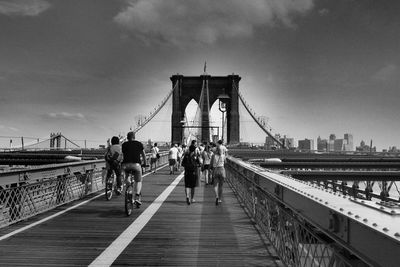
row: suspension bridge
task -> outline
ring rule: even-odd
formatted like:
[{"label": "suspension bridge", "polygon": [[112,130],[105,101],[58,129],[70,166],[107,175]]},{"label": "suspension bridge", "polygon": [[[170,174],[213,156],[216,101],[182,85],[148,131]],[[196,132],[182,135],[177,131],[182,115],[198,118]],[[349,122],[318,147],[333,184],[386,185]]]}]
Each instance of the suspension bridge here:
[{"label": "suspension bridge", "polygon": [[[209,142],[216,138],[222,139],[230,145],[226,166],[227,174],[223,204],[216,206],[212,188],[202,183],[196,190],[196,202],[188,206],[184,199],[183,174],[170,175],[167,169],[168,153],[162,151],[157,174],[147,172],[144,179],[142,207],[128,217],[124,214],[123,197],[116,197],[106,202],[104,195],[105,162],[102,158],[104,150],[87,151],[75,142],[58,133],[45,140],[23,145],[0,155],[0,164],[15,165],[40,165],[33,168],[0,172],[0,265],[5,266],[190,266],[397,266],[400,261],[400,193],[398,187],[400,159],[376,156],[342,155],[299,153],[287,150],[285,144],[265,121],[255,113],[239,89],[240,76],[234,74],[214,77],[205,73],[199,76],[172,75],[172,88],[150,114],[137,122],[131,130],[136,133],[146,127],[167,104],[172,100],[171,129],[171,143],[186,143],[193,139]],[[234,148],[240,142],[240,103],[264,134],[273,139],[279,151],[256,151]],[[218,100],[222,114],[222,129],[211,124],[210,107]],[[193,98],[199,105],[192,119],[184,112],[188,104]],[[271,158],[280,158],[279,162],[267,160]]]}]

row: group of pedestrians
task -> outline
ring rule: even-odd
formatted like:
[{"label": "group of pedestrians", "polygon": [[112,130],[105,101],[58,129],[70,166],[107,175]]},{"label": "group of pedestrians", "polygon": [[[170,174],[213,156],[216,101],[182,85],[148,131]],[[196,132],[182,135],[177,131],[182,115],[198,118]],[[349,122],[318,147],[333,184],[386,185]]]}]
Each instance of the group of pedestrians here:
[{"label": "group of pedestrians", "polygon": [[[204,176],[205,185],[213,184],[215,195],[215,204],[219,205],[222,201],[223,186],[226,176],[224,165],[226,158],[227,150],[222,141],[218,141],[217,144],[212,143],[201,144],[198,146],[196,140],[193,140],[188,148],[184,145],[172,144],[168,154],[170,174],[173,174],[183,166],[185,171],[184,176],[186,203],[189,205],[194,202],[195,188],[200,186],[201,176]],[[111,144],[107,149],[105,156],[107,167],[107,178],[111,176],[112,172],[115,172],[117,184],[117,193],[122,193],[122,170],[127,178],[129,173],[133,173],[134,182],[134,201],[138,208],[141,204],[142,174],[142,163],[147,166],[147,161],[143,144],[135,140],[135,136],[133,132],[127,133],[127,141],[120,145],[120,141],[119,137],[115,136],[111,138]],[[156,142],[151,148],[150,165],[151,172],[154,164],[154,174],[157,170],[157,162],[160,157],[159,150]]]},{"label": "group of pedestrians", "polygon": [[218,141],[217,144],[201,144],[199,147],[196,140],[192,140],[191,144],[187,150],[183,153],[182,165],[185,170],[184,178],[185,184],[186,203],[189,205],[195,201],[194,196],[195,192],[195,188],[199,186],[201,176],[204,175],[205,185],[213,184],[216,199],[214,204],[219,205],[222,201],[223,184],[226,178],[226,174],[224,166],[226,158],[227,150],[222,141]]}]

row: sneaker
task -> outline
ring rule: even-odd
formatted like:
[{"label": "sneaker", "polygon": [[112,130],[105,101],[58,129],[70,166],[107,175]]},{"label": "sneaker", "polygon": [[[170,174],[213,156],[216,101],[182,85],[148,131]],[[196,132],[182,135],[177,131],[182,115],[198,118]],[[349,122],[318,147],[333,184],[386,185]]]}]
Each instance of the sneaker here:
[{"label": "sneaker", "polygon": [[196,200],[192,198],[191,200],[191,204],[192,203],[196,202]]},{"label": "sneaker", "polygon": [[135,200],[134,203],[135,204],[138,209],[141,205],[142,204],[140,200]]},{"label": "sneaker", "polygon": [[217,201],[220,203],[222,203],[222,200],[220,199]]},{"label": "sneaker", "polygon": [[217,197],[216,199],[215,204],[217,207],[219,203],[219,199]]},{"label": "sneaker", "polygon": [[190,200],[187,196],[186,201],[187,205],[190,205]]}]

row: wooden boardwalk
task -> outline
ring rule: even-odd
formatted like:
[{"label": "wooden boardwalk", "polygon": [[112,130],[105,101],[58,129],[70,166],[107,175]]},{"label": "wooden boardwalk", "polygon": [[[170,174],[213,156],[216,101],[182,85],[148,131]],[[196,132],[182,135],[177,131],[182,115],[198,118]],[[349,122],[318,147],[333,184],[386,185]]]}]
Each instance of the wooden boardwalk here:
[{"label": "wooden boardwalk", "polygon": [[[197,188],[194,204],[187,205],[185,201],[183,178],[155,214],[127,247],[119,255],[115,255],[113,266],[282,266],[269,245],[262,241],[253,225],[243,210],[230,188],[226,184],[223,204],[215,206],[214,192],[211,186]],[[155,174],[144,177],[142,207],[134,211],[129,218],[124,213],[123,196],[114,197],[111,201],[106,201],[103,195],[87,203],[3,240],[0,241],[0,266],[87,266],[101,254],[175,179],[178,175],[168,175],[167,170],[164,169]],[[0,230],[0,237],[66,209],[78,203],[74,202],[28,220]]]}]

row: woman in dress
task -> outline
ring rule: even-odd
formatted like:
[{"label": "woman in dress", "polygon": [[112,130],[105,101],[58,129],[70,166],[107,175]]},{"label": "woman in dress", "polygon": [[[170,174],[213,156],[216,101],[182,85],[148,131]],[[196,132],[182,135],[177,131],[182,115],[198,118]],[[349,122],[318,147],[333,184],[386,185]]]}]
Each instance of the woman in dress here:
[{"label": "woman in dress", "polygon": [[198,185],[198,165],[199,151],[196,145],[196,140],[193,140],[191,144],[185,153],[182,160],[182,164],[185,170],[184,176],[185,186],[186,201],[188,205],[196,201],[194,199],[195,189]]}]

